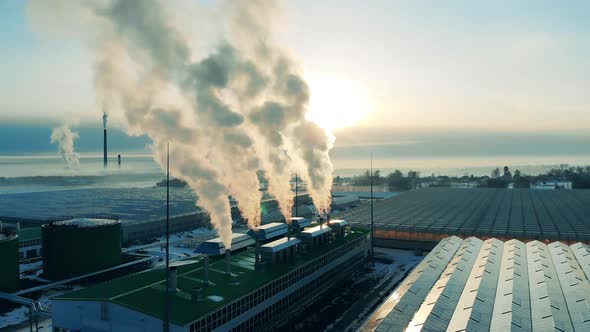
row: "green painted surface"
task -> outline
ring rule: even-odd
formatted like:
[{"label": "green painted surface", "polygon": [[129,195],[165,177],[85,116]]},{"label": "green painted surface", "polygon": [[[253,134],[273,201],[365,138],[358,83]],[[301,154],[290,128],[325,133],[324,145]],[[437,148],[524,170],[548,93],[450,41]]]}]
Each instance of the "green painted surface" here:
[{"label": "green painted surface", "polygon": [[18,237],[17,236],[10,238],[0,239],[0,260],[1,264],[0,279],[0,291],[11,292],[18,290],[19,286],[19,257],[18,250],[19,248]]},{"label": "green painted surface", "polygon": [[[201,286],[203,281],[203,264],[199,262],[178,267],[178,280],[177,284],[179,291],[171,297],[171,321],[180,325],[185,325],[214,310],[282,276],[314,258],[317,258],[340,246],[367,234],[366,230],[354,229],[350,236],[335,241],[310,252],[298,254],[296,258],[286,263],[274,265],[263,271],[254,271],[254,250],[249,250],[232,256],[231,270],[234,276],[225,276],[225,257],[210,258],[209,278],[210,286],[204,289],[202,296],[206,297],[214,295],[224,297],[222,302],[205,301],[197,304],[191,302],[190,290],[195,287]],[[156,317],[163,318],[164,306],[163,302],[165,278],[163,269],[156,269],[117,279],[95,286],[65,294],[54,299],[59,300],[109,300],[113,302]]]},{"label": "green painted surface", "polygon": [[92,272],[121,264],[121,223],[116,224],[93,227],[51,226],[42,226],[42,234],[43,270],[46,277],[52,279],[62,279]]}]

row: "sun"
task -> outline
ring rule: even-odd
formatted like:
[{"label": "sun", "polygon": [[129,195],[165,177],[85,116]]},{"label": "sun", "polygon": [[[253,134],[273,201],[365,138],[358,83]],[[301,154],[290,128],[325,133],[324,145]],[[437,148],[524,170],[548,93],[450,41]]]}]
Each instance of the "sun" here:
[{"label": "sun", "polygon": [[308,111],[306,115],[307,119],[316,123],[327,130],[332,130],[355,125],[370,112],[371,107],[367,95],[360,86],[350,79],[333,75],[325,75],[315,76],[311,75],[307,77],[310,88],[310,99]]}]

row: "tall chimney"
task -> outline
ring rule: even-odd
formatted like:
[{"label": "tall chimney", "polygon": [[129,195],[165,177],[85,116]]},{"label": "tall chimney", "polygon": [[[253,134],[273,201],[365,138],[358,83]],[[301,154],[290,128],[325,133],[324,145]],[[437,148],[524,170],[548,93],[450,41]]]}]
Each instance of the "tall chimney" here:
[{"label": "tall chimney", "polygon": [[104,133],[103,148],[104,148],[103,153],[103,158],[104,168],[106,169],[108,165],[107,150],[107,122],[108,116],[106,112],[103,112],[103,129]]},{"label": "tall chimney", "polygon": [[231,272],[230,259],[231,259],[230,254],[231,250],[226,249],[225,255],[226,267],[226,275],[231,276]]}]

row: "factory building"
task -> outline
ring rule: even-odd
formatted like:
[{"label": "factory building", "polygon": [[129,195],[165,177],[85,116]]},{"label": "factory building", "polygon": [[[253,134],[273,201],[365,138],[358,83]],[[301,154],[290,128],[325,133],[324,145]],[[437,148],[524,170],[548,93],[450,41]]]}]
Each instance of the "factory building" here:
[{"label": "factory building", "polygon": [[[374,205],[375,244],[380,246],[430,250],[442,239],[450,235],[455,235],[464,238],[472,236],[485,239],[493,237],[504,240],[517,239],[525,242],[535,240],[547,243],[560,240],[567,243],[590,242],[590,190],[547,190],[513,189],[494,189],[488,188],[468,189],[429,188],[401,194],[392,198],[376,201]],[[334,215],[349,221],[352,226],[370,228],[370,206],[364,206]]]},{"label": "factory building", "polygon": [[473,237],[463,240],[455,235],[442,240],[402,282],[392,294],[371,316],[359,331],[445,331],[590,331],[590,246],[578,242],[569,246],[558,241],[548,244],[537,241],[525,243],[514,239],[504,242],[494,238],[483,240]]},{"label": "factory building", "polygon": [[354,195],[346,195],[342,196],[334,196],[332,197],[331,208],[332,211],[339,211],[360,206],[361,202],[359,197]]},{"label": "factory building", "polygon": [[2,259],[1,263],[0,282],[0,292],[13,292],[19,289],[19,259],[18,248],[19,250],[18,236],[13,232],[2,229],[0,232],[0,256]]},{"label": "factory building", "polygon": [[[257,249],[248,249],[237,253],[225,251],[225,257],[213,255],[221,252],[219,243],[212,241],[206,246],[208,254],[196,261],[180,261],[175,265],[171,274],[173,288],[170,311],[171,332],[217,331],[246,331],[282,329],[302,306],[314,300],[336,282],[348,277],[366,265],[370,244],[370,235],[366,230],[350,228],[343,238],[332,237],[320,247],[309,247],[296,237],[287,235],[286,225],[279,223],[261,226],[254,237]],[[58,331],[90,330],[97,331],[162,331],[164,315],[165,270],[157,269],[113,280],[96,286],[72,292],[53,298],[53,326]],[[233,237],[238,244],[243,240],[241,234]],[[261,253],[260,262],[257,253]]]},{"label": "factory building", "polygon": [[121,263],[121,225],[120,221],[113,219],[85,218],[75,218],[48,223],[42,226],[43,275],[45,278],[57,280],[93,272],[115,266]]}]

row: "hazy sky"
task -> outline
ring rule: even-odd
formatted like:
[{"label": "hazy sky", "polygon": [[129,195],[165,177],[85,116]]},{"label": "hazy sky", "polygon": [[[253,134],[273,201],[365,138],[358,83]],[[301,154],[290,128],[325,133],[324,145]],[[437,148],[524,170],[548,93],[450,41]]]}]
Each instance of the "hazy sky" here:
[{"label": "hazy sky", "polygon": [[[293,0],[285,3],[285,26],[276,37],[299,59],[311,84],[315,107],[330,108],[332,99],[336,108],[347,108],[351,117],[363,116],[354,126],[405,128],[469,128],[546,130],[590,129],[590,1],[395,1]],[[46,117],[61,118],[65,116],[90,117],[98,114],[92,86],[92,57],[82,46],[72,42],[46,40],[31,32],[27,22],[26,1],[2,0],[0,7],[0,122],[10,118],[28,118],[34,121]],[[338,114],[336,109],[325,110],[327,115]]]}]

